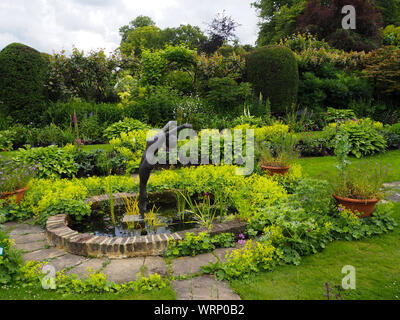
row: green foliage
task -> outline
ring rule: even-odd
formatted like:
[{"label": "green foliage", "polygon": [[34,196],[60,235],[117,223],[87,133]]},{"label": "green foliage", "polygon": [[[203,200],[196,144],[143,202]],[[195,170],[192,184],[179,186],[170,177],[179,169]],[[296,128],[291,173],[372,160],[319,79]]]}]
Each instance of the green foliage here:
[{"label": "green foliage", "polygon": [[121,133],[128,133],[132,131],[139,130],[147,130],[151,128],[147,125],[137,120],[130,118],[126,118],[123,120],[115,123],[106,128],[103,135],[107,140],[111,140],[111,139],[120,137]]},{"label": "green foliage", "polygon": [[257,96],[261,93],[264,98],[268,98],[271,103],[271,111],[282,113],[290,109],[291,105],[296,102],[297,98],[298,85],[299,81],[299,76],[297,64],[294,54],[290,49],[278,46],[268,46],[259,48],[252,51],[247,57],[247,78],[252,84]]},{"label": "green foliage", "polygon": [[54,54],[50,59],[47,86],[49,93],[49,98],[53,101],[67,101],[73,98],[80,98],[87,101],[102,102],[116,102],[116,96],[113,89],[116,82],[116,69],[119,65],[119,58],[115,55],[107,57],[103,50],[93,51],[86,55],[83,51],[73,48],[71,56],[66,56],[64,51]]},{"label": "green foliage", "polygon": [[348,135],[350,146],[350,153],[359,158],[376,153],[383,152],[386,148],[386,143],[383,137],[377,128],[376,129],[370,119],[363,119],[359,120],[353,119],[354,120],[347,121],[339,125],[338,130]]},{"label": "green foliage", "polygon": [[297,18],[304,12],[306,1],[303,0],[285,1],[258,0],[255,5],[259,10],[259,16],[262,20],[260,26],[260,30],[258,35],[257,44],[261,46],[276,43],[281,39],[294,33],[297,28]]},{"label": "green foliage", "polygon": [[13,158],[13,161],[28,166],[32,166],[37,165],[37,177],[44,178],[54,177],[58,178],[63,177],[72,177],[77,173],[77,169],[74,163],[73,155],[62,149],[55,146],[50,146],[48,147],[19,149],[19,153]]},{"label": "green foliage", "polygon": [[[71,294],[80,294],[93,293],[100,294],[109,292],[110,293],[125,292],[134,290],[140,292],[150,291],[151,290],[164,288],[169,285],[169,279],[162,279],[160,275],[156,273],[145,277],[140,272],[137,276],[136,281],[132,281],[118,284],[107,280],[106,274],[87,268],[87,273],[85,277],[81,278],[77,275],[74,274],[66,275],[64,270],[56,272],[55,279],[55,290],[66,295]],[[43,263],[34,261],[29,261],[19,269],[19,277],[17,283],[25,287],[41,286],[45,281],[46,272],[43,272],[47,263]]]},{"label": "green foliage", "polygon": [[5,131],[0,131],[0,150],[6,151],[10,151],[13,150],[13,142],[15,138],[14,132],[11,130],[3,130]]},{"label": "green foliage", "polygon": [[233,234],[229,233],[225,233],[213,236],[212,236],[207,232],[202,232],[197,235],[190,233],[186,233],[184,240],[178,241],[171,241],[168,243],[168,247],[164,255],[168,257],[194,256],[202,253],[214,251],[217,248],[227,248],[235,246],[235,238]]},{"label": "green foliage", "polygon": [[22,44],[12,43],[3,49],[0,53],[0,102],[0,112],[5,116],[11,116],[17,121],[25,124],[29,123],[41,114],[46,96],[45,83],[47,68],[47,64],[38,51]]},{"label": "green foliage", "polygon": [[400,26],[398,27],[393,26],[395,25],[387,25],[383,31],[383,40],[385,45],[392,45],[398,47],[400,47]]},{"label": "green foliage", "polygon": [[126,40],[121,43],[120,49],[123,54],[127,56],[133,55],[141,56],[143,50],[150,49],[161,49],[163,45],[162,33],[161,29],[153,25],[149,25],[147,26],[139,27],[132,30],[127,33]]},{"label": "green foliage", "polygon": [[251,84],[246,82],[242,82],[239,86],[236,81],[228,77],[222,78],[211,78],[208,83],[209,90],[207,94],[207,99],[210,105],[214,107],[214,110],[218,113],[225,114],[229,113],[234,114],[240,104],[244,103],[251,95]]},{"label": "green foliage", "polygon": [[5,284],[10,284],[18,279],[19,271],[21,264],[22,266],[22,261],[21,252],[15,249],[13,240],[10,240],[5,232],[0,229],[0,247],[4,247],[4,252],[3,256],[0,256],[0,284],[4,285]]}]

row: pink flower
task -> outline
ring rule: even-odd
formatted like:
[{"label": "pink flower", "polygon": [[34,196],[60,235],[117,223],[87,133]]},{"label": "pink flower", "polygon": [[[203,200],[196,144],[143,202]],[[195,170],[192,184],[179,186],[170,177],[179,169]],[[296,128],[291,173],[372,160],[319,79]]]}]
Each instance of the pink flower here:
[{"label": "pink flower", "polygon": [[73,122],[76,126],[77,122],[77,117],[75,112],[74,110],[73,118]]}]

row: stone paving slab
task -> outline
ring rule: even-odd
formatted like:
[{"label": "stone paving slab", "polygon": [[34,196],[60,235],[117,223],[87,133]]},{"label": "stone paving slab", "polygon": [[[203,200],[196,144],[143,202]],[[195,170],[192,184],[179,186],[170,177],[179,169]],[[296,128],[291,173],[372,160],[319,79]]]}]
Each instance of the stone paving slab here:
[{"label": "stone paving slab", "polygon": [[200,267],[204,265],[208,265],[210,261],[214,263],[217,261],[215,256],[211,253],[202,254],[192,257],[183,257],[172,260],[172,269],[173,275],[177,276],[182,275],[196,273],[200,271]]},{"label": "stone paving slab", "polygon": [[214,277],[207,275],[181,281],[176,281],[172,283],[172,287],[176,292],[178,300],[240,300],[240,298],[229,286],[226,282],[217,281]]},{"label": "stone paving slab", "polygon": [[27,243],[23,243],[15,244],[15,247],[20,250],[22,250],[26,252],[31,252],[46,248],[48,245],[47,241],[43,240],[44,241],[39,241]]},{"label": "stone paving slab", "polygon": [[56,271],[60,271],[66,268],[72,267],[77,265],[80,264],[86,260],[86,258],[81,256],[74,255],[67,253],[66,254],[58,257],[53,260],[51,260],[48,264],[54,267]]},{"label": "stone paving slab", "polygon": [[16,235],[12,237],[15,241],[16,244],[23,244],[33,242],[41,241],[45,241],[46,239],[45,235],[42,231],[42,233],[35,233],[24,235]]},{"label": "stone paving slab", "polygon": [[124,282],[135,281],[138,273],[140,273],[142,269],[144,262],[144,257],[136,257],[138,258],[133,258],[117,260],[111,260],[110,264],[109,264],[101,271],[106,275],[108,280],[119,283]]},{"label": "stone paving slab", "polygon": [[35,261],[43,261],[56,258],[61,256],[67,254],[66,252],[55,248],[51,248],[47,249],[44,249],[28,253],[22,255],[23,260],[26,261],[34,260]]},{"label": "stone paving slab", "polygon": [[161,257],[151,256],[147,256],[149,257],[145,257],[144,263],[145,269],[145,274],[146,278],[151,272],[152,274],[156,273],[164,277],[167,275],[168,271],[166,264],[163,258]]},{"label": "stone paving slab", "polygon": [[43,233],[44,231],[40,226],[36,225],[31,225],[23,223],[21,224],[19,224],[15,225],[10,233],[10,237],[18,235],[23,235],[37,233]]},{"label": "stone paving slab", "polygon": [[83,277],[89,273],[90,272],[86,269],[91,267],[92,271],[97,271],[103,268],[103,264],[108,260],[102,259],[90,259],[85,261],[71,269],[66,272],[66,274],[74,274],[80,276],[78,277]]}]

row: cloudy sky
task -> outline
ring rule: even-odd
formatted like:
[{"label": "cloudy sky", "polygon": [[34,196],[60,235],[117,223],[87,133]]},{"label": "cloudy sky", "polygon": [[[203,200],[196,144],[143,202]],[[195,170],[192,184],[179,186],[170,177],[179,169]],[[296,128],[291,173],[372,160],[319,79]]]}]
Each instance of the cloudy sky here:
[{"label": "cloudy sky", "polygon": [[15,42],[20,42],[35,48],[40,51],[50,53],[57,52],[63,49],[70,51],[73,45],[80,49],[85,51],[102,48],[109,52],[117,48],[120,42],[119,28],[140,15],[150,16],[160,28],[175,27],[184,24],[198,25],[203,31],[207,24],[216,14],[225,10],[227,15],[232,16],[235,21],[241,24],[237,31],[241,44],[254,44],[257,37],[257,21],[256,10],[250,5],[253,0],[0,0],[0,50],[10,43]]}]

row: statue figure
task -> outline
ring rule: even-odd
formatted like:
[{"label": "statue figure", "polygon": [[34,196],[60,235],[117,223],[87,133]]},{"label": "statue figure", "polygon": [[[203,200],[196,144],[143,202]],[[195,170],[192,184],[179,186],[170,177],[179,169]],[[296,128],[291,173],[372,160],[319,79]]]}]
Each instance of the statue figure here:
[{"label": "statue figure", "polygon": [[154,159],[156,152],[161,149],[165,142],[166,144],[166,150],[168,153],[169,149],[177,148],[177,138],[173,139],[170,141],[169,137],[175,135],[176,138],[178,133],[181,129],[192,128],[192,125],[186,124],[176,127],[175,122],[171,120],[159,133],[147,140],[146,148],[142,156],[141,162],[139,168],[140,189],[139,194],[139,208],[142,221],[144,218],[144,213],[146,212],[147,202],[147,183],[150,176],[151,170],[155,167],[156,163]]}]

